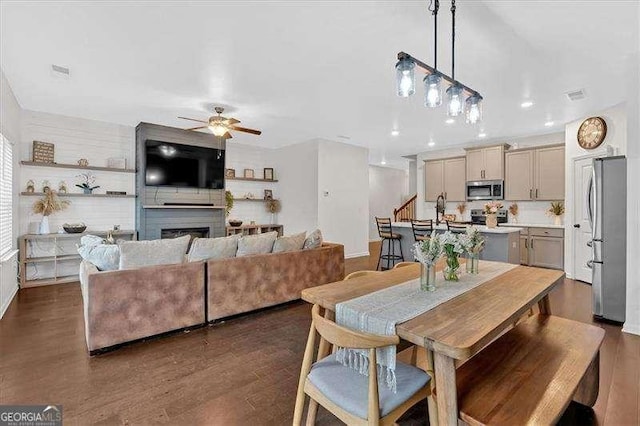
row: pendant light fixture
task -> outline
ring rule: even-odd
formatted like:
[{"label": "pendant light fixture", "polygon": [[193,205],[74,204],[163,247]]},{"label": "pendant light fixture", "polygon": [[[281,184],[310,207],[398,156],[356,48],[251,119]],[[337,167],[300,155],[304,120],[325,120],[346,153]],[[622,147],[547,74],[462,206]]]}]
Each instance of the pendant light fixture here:
[{"label": "pendant light fixture", "polygon": [[443,100],[442,85],[443,80],[450,85],[446,90],[447,104],[447,116],[456,117],[465,113],[467,123],[472,124],[479,123],[482,119],[482,96],[476,91],[461,83],[455,79],[455,24],[456,4],[455,0],[451,0],[452,28],[452,52],[451,77],[443,73],[437,68],[437,17],[439,9],[439,0],[430,0],[429,10],[434,18],[434,66],[432,67],[418,60],[405,52],[399,52],[397,56],[398,60],[396,64],[398,95],[402,97],[408,97],[415,92],[415,70],[416,66],[426,74],[423,79],[425,94],[424,103],[426,107],[434,108],[440,106]]}]

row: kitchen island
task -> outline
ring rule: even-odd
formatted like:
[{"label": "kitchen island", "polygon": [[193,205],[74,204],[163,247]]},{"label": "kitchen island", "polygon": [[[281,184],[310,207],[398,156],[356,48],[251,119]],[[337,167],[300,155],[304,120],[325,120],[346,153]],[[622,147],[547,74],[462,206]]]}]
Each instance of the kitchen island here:
[{"label": "kitchen island", "polygon": [[[486,260],[520,264],[520,232],[521,228],[515,227],[505,227],[489,228],[485,226],[474,225],[480,232],[485,240],[485,247],[480,256],[480,260]],[[412,249],[415,242],[412,227],[410,222],[392,222],[393,232],[402,236],[401,240],[402,250],[405,261],[414,261]],[[447,228],[446,224],[441,224],[437,226],[434,223],[434,233],[441,233],[446,232]]]}]

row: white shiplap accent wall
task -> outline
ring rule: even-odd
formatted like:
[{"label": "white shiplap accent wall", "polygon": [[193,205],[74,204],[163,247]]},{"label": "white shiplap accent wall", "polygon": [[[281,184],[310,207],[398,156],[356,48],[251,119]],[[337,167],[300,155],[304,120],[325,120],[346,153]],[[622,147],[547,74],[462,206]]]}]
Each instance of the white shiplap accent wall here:
[{"label": "white shiplap accent wall", "polygon": [[[231,139],[226,145],[226,167],[235,169],[237,177],[242,177],[244,169],[253,169],[256,178],[263,178],[263,170],[270,167],[275,169],[275,179],[278,179],[278,171],[274,164],[273,159],[275,154],[273,149],[263,148],[238,144]],[[266,224],[271,223],[271,214],[267,212],[265,203],[253,201],[236,201],[229,217],[241,220],[247,224],[254,220],[257,224]],[[248,193],[252,193],[255,198],[263,198],[265,189],[272,189],[274,198],[280,199],[278,182],[255,182],[235,181],[227,180],[226,189],[232,192],[235,198],[242,198]],[[286,203],[281,199],[282,209],[287,208]],[[285,226],[285,233],[288,233]]]},{"label": "white shiplap accent wall", "polygon": [[[55,143],[55,162],[60,163],[76,164],[79,159],[86,158],[92,166],[107,166],[107,159],[113,157],[126,158],[128,168],[134,168],[135,144],[135,131],[133,127],[32,111],[24,111],[22,117],[20,160],[31,161],[32,145],[33,140]],[[124,229],[134,229],[135,218],[134,213],[135,199],[101,198],[64,198],[72,202],[66,210],[50,216],[51,231],[56,232],[63,223],[85,222],[89,230],[107,230],[118,224]],[[25,191],[27,182],[30,178],[36,182],[36,192],[42,191],[42,180],[48,180],[56,191],[61,180],[67,181],[68,192],[82,192],[74,185],[81,182],[76,176],[82,171],[69,169],[20,166],[18,175],[20,191]],[[129,194],[135,194],[135,175],[131,173],[95,172],[96,184],[101,186],[95,193],[104,193],[108,190],[125,191]],[[20,235],[34,230],[31,228],[40,221],[40,216],[32,213],[31,207],[38,198],[31,196],[20,196],[19,209],[19,223]]]}]

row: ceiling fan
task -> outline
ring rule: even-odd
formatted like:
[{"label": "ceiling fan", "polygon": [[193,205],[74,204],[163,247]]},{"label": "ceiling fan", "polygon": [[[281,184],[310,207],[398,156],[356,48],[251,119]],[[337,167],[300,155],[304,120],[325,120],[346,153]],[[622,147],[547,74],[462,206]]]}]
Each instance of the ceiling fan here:
[{"label": "ceiling fan", "polygon": [[199,130],[208,128],[215,136],[222,137],[226,139],[232,138],[230,131],[236,131],[248,133],[256,135],[261,135],[261,131],[243,127],[236,126],[240,121],[233,118],[227,118],[222,116],[224,109],[223,107],[215,107],[214,109],[217,115],[212,116],[206,121],[184,117],[179,117],[177,118],[203,123],[206,125],[185,129],[186,130]]}]

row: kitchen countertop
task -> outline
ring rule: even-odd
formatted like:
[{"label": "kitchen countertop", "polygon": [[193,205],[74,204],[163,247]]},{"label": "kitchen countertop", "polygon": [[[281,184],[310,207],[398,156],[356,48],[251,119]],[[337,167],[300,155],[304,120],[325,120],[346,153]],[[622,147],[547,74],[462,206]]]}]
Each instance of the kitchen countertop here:
[{"label": "kitchen countertop", "polygon": [[[527,225],[514,224],[513,227],[509,224],[510,226],[506,227],[488,228],[486,226],[482,226],[474,225],[481,233],[494,234],[507,234],[515,232],[520,232],[521,228],[516,226],[526,227]],[[411,228],[411,222],[393,222],[392,225],[393,227],[402,228]],[[444,231],[448,230],[446,224],[441,224],[437,226],[434,223],[433,230]]]},{"label": "kitchen countertop", "polygon": [[563,229],[566,227],[563,225],[548,224],[544,224],[526,223],[527,222],[522,223],[518,222],[519,223],[502,223],[497,226],[502,227],[508,227],[531,228],[548,228],[559,229]]}]

